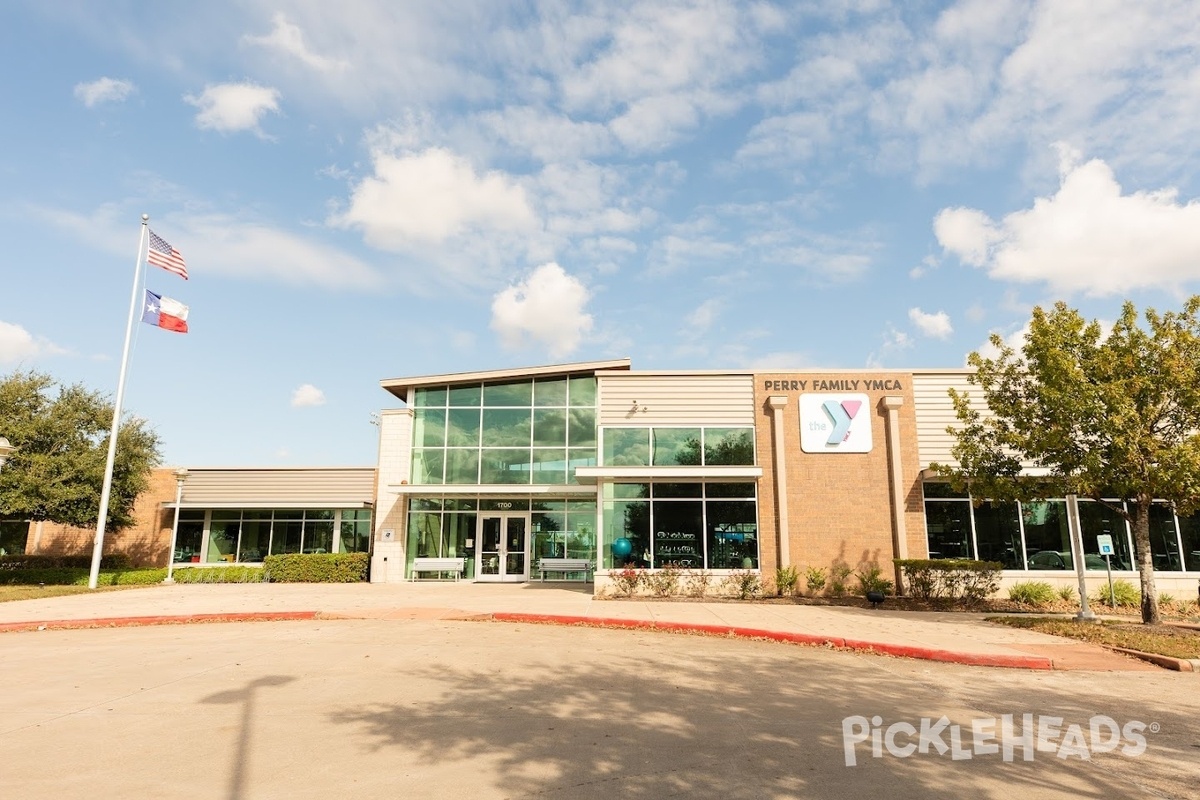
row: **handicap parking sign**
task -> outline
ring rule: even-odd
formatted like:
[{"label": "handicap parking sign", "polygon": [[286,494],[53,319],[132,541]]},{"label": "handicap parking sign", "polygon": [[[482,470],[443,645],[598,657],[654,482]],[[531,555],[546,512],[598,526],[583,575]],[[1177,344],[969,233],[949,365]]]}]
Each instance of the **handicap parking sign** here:
[{"label": "handicap parking sign", "polygon": [[1102,534],[1097,536],[1097,542],[1100,556],[1110,556],[1114,554],[1113,540],[1111,535],[1107,534]]}]

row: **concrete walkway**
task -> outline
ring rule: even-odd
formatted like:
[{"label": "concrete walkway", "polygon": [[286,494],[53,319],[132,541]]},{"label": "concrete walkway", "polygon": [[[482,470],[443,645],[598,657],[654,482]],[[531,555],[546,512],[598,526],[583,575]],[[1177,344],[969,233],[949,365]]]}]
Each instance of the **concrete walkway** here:
[{"label": "concrete walkway", "polygon": [[448,619],[487,618],[505,621],[634,627],[763,638],[965,664],[1032,669],[1153,670],[1157,668],[1093,645],[984,622],[982,614],[912,612],[767,603],[594,599],[588,586],[564,583],[491,585],[467,583],[413,583],[404,584],[236,584],[160,586],[0,603],[0,632],[48,628],[265,618]]}]

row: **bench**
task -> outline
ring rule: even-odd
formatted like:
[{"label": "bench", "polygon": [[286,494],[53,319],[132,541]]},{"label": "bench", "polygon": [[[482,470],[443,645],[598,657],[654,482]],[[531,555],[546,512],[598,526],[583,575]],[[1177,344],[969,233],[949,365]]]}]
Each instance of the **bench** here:
[{"label": "bench", "polygon": [[589,582],[592,569],[592,564],[590,560],[577,558],[541,558],[538,567],[541,574],[541,581],[545,581],[547,572],[567,573],[572,572],[583,572],[585,576],[584,580]]},{"label": "bench", "polygon": [[423,572],[446,573],[453,573],[456,581],[460,579],[464,571],[466,559],[461,557],[419,557],[414,558],[410,574],[410,581],[416,581],[418,574]]}]

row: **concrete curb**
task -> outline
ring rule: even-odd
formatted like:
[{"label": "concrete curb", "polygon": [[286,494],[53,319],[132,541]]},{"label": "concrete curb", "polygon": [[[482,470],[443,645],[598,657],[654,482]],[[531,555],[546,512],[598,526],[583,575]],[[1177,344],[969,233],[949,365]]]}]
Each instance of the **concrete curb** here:
[{"label": "concrete curb", "polygon": [[1185,659],[1173,657],[1126,648],[1108,645],[1108,649],[1144,660],[1164,668],[1182,672],[1200,672],[1200,659]]},{"label": "concrete curb", "polygon": [[127,627],[180,624],[227,622],[278,621],[313,620],[317,618],[318,611],[299,611],[295,612],[255,612],[141,616],[20,622],[12,623],[0,623],[0,633],[29,631]]},{"label": "concrete curb", "polygon": [[490,619],[503,622],[592,626],[614,628],[652,630],[683,633],[690,632],[754,639],[761,639],[814,646],[827,646],[861,652],[967,665],[1039,670],[1053,670],[1053,664],[1050,658],[1042,656],[965,653],[915,646],[857,640],[794,632],[775,631],[734,626],[581,616],[494,612]]}]

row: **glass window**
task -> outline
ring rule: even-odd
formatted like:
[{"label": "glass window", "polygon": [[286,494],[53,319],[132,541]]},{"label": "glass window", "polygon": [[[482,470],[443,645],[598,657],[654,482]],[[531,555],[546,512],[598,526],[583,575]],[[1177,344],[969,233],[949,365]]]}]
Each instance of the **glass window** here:
[{"label": "glass window", "polygon": [[485,484],[529,484],[531,479],[531,464],[530,449],[490,449],[481,451],[481,472],[480,483]]},{"label": "glass window", "polygon": [[[558,511],[541,511],[533,514],[531,519],[532,531],[532,545],[533,563],[535,567],[539,558],[566,558],[566,542],[564,533],[566,516],[564,512]],[[566,506],[564,502],[558,505]]]},{"label": "glass window", "polygon": [[483,384],[483,406],[488,407],[515,407],[519,406],[529,408],[532,404],[532,392],[533,384],[529,381],[491,384]]},{"label": "glass window", "polygon": [[[1106,570],[1107,566],[1103,557],[1099,555],[1098,535],[1109,535],[1113,540],[1114,554],[1111,558],[1112,568],[1120,570],[1132,569],[1132,564],[1125,520],[1118,512],[1103,504],[1093,501],[1080,499],[1078,503],[1083,545],[1085,569],[1094,570]],[[1119,505],[1121,501],[1111,501]]]},{"label": "glass window", "polygon": [[651,485],[654,498],[699,498],[703,496],[704,484],[697,482],[669,483],[658,482]]},{"label": "glass window", "polygon": [[705,483],[705,490],[706,496],[712,498],[716,497],[727,498],[754,498],[756,494],[756,484],[752,482],[741,482],[739,483]]},{"label": "glass window", "polygon": [[417,557],[442,557],[441,546],[441,514],[430,512],[410,513],[407,540],[405,574],[410,572],[413,559]]},{"label": "glass window", "polygon": [[541,407],[552,406],[564,408],[567,404],[567,381],[564,377],[559,379],[537,380],[534,385],[534,405]]},{"label": "glass window", "polygon": [[597,440],[596,435],[596,418],[594,409],[585,409],[575,408],[569,410],[569,445],[574,446],[594,446]]},{"label": "glass window", "polygon": [[701,433],[699,428],[653,428],[652,433],[652,466],[693,465],[698,466],[702,463],[700,447]]},{"label": "glass window", "polygon": [[1151,505],[1150,522],[1150,535],[1153,563],[1155,571],[1179,571],[1183,568],[1178,539],[1176,534],[1175,517],[1171,507],[1164,503],[1155,503]]},{"label": "glass window", "polygon": [[0,520],[0,555],[23,555],[29,531],[30,525],[29,520],[8,519],[10,520]]},{"label": "glass window", "polygon": [[272,516],[272,511],[248,511],[242,512],[242,527],[237,560],[241,562],[255,563],[263,561],[269,550]]},{"label": "glass window", "polygon": [[592,376],[576,377],[569,379],[569,401],[571,407],[594,407],[596,403],[596,379]]},{"label": "glass window", "polygon": [[238,537],[240,530],[240,511],[214,510],[212,514],[209,531],[208,549],[205,561],[209,563],[222,562],[233,562],[236,558]]},{"label": "glass window", "polygon": [[301,552],[303,528],[302,512],[284,511],[276,511],[274,520],[271,543],[271,554],[293,554]]},{"label": "glass window", "polygon": [[448,557],[461,557],[466,559],[463,576],[467,578],[475,578],[475,541],[477,518],[475,513],[449,513],[444,516],[445,534],[444,555]]},{"label": "glass window", "polygon": [[[670,565],[684,569],[698,569],[704,567],[704,504],[700,501],[654,501],[653,506],[652,526],[653,530],[652,540],[653,550],[652,567],[659,568]],[[656,494],[660,486],[656,484],[653,488]]]},{"label": "glass window", "polygon": [[757,569],[759,565],[759,556],[757,534],[757,506],[755,502],[722,500],[706,502],[708,563],[710,569]]},{"label": "glass window", "polygon": [[414,413],[413,444],[418,447],[440,447],[445,446],[446,410],[442,408],[429,408],[427,409],[417,409]]},{"label": "glass window", "polygon": [[450,447],[480,447],[480,410],[476,408],[450,408],[448,414],[446,445]]},{"label": "glass window", "polygon": [[412,484],[443,484],[444,455],[446,451],[441,449],[413,450],[412,479]]},{"label": "glass window", "polygon": [[605,498],[625,499],[650,498],[650,484],[644,483],[610,483],[605,485]]},{"label": "glass window", "polygon": [[418,408],[446,406],[446,400],[447,392],[445,387],[435,387],[433,388],[416,388],[415,393],[414,405]]},{"label": "glass window", "polygon": [[605,428],[604,433],[604,465],[609,466],[650,466],[649,453],[650,428]]},{"label": "glass window", "polygon": [[1029,569],[1074,569],[1065,500],[1049,500],[1021,503],[1021,510]]},{"label": "glass window", "polygon": [[565,446],[567,442],[566,413],[564,409],[538,409],[533,412],[533,446],[561,447]]},{"label": "glass window", "polygon": [[754,456],[753,428],[724,429],[720,428],[705,428],[704,433],[704,464],[709,465],[754,465]]},{"label": "glass window", "polygon": [[1185,567],[1187,571],[1200,571],[1200,511],[1190,516],[1179,518],[1180,530]]},{"label": "glass window", "polygon": [[484,408],[483,415],[482,443],[484,447],[503,446],[511,447],[516,446],[528,447],[531,443],[531,412],[530,408],[514,409],[506,409]]},{"label": "glass window", "polygon": [[568,502],[568,511],[564,533],[566,548],[566,558],[585,558],[594,563],[596,558],[596,505],[594,501],[573,501]]},{"label": "glass window", "polygon": [[174,557],[175,563],[195,563],[201,561],[201,556],[205,518],[205,511],[201,510],[187,509],[181,510]]},{"label": "glass window", "polygon": [[479,483],[479,449],[447,449],[445,453],[446,472],[445,477],[445,483],[455,485],[471,485]]},{"label": "glass window", "polygon": [[302,545],[304,553],[331,553],[333,548],[334,516],[331,510],[305,511],[305,525]]},{"label": "glass window", "polygon": [[486,498],[479,501],[479,506],[480,510],[489,511],[526,511],[530,510],[530,501],[526,498],[507,498],[503,499],[495,498]]},{"label": "glass window", "polygon": [[363,509],[361,510],[345,510],[341,511],[339,552],[367,552],[369,548],[371,525],[371,510]]},{"label": "glass window", "polygon": [[998,503],[984,502],[979,507],[974,509],[974,517],[979,560],[1002,563],[1005,569],[1024,569],[1023,563],[1018,508],[1015,502]]},{"label": "glass window", "polygon": [[477,384],[472,386],[460,386],[449,389],[448,398],[448,405],[452,407],[477,407],[481,405],[481,387]]},{"label": "glass window", "polygon": [[930,559],[972,559],[971,536],[971,503],[966,501],[954,501],[926,500],[925,507],[929,555]]},{"label": "glass window", "polygon": [[567,451],[563,449],[547,449],[535,448],[532,452],[532,484],[546,484],[561,485],[567,483]]},{"label": "glass window", "polygon": [[604,568],[649,567],[650,547],[650,501],[631,501],[617,500],[606,502],[604,507],[605,537]]},{"label": "glass window", "polygon": [[596,452],[595,448],[570,448],[568,451],[568,479],[576,483],[580,482],[575,477],[575,469],[582,466],[596,466]]},{"label": "glass window", "polygon": [[447,511],[473,511],[477,509],[479,505],[478,501],[472,498],[462,499],[464,498],[446,498],[444,502],[444,509]]}]

